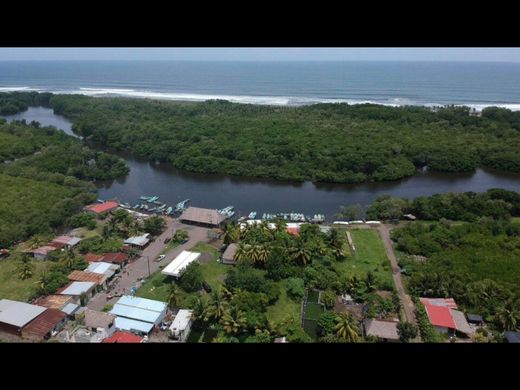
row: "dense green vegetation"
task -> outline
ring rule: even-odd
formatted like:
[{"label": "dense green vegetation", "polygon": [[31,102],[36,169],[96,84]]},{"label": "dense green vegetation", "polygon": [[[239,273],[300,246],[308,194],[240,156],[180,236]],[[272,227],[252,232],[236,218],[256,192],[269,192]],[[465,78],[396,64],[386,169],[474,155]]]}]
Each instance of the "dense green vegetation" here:
[{"label": "dense green vegetation", "polygon": [[[95,200],[94,187],[86,180],[106,179],[118,177],[126,174],[129,168],[117,157],[82,146],[81,141],[52,127],[41,127],[36,121],[28,125],[24,122],[7,123],[0,119],[0,195],[0,247],[7,247],[38,233],[43,233],[68,223],[73,227],[79,226],[78,221],[68,219],[80,210],[82,206]],[[91,221],[88,226],[94,227]]]},{"label": "dense green vegetation", "polygon": [[408,288],[414,296],[439,297],[453,297],[459,305],[471,312],[483,315],[485,319],[501,330],[505,329],[499,314],[508,303],[512,306],[516,316],[520,316],[520,224],[486,218],[482,218],[478,222],[453,225],[445,222],[421,223],[414,223],[407,227],[393,231],[393,238],[398,249],[410,255],[426,256],[428,260],[419,264],[410,259],[401,261],[401,266],[407,268],[409,277]]},{"label": "dense green vegetation", "polygon": [[367,210],[367,219],[389,220],[402,218],[403,214],[410,213],[423,220],[440,220],[441,218],[472,222],[481,217],[488,217],[498,219],[508,219],[512,216],[520,216],[520,194],[515,192],[501,189],[491,189],[482,193],[469,192],[459,193],[446,193],[425,197],[418,197],[412,200],[397,198],[385,195],[376,199]]},{"label": "dense green vegetation", "polygon": [[471,171],[480,165],[511,171],[520,171],[520,157],[516,151],[520,149],[519,113],[496,109],[486,109],[481,117],[469,116],[469,108],[446,107],[436,112],[420,107],[388,107],[375,105],[319,104],[301,107],[276,107],[235,104],[224,101],[209,101],[202,103],[186,103],[117,98],[94,98],[76,95],[60,95],[51,97],[50,103],[56,112],[73,120],[75,131],[93,141],[112,148],[129,150],[136,155],[154,160],[169,161],[176,167],[190,171],[276,178],[299,181],[308,180],[328,182],[359,182],[367,180],[393,180],[412,175],[419,166],[440,171]]},{"label": "dense green vegetation", "polygon": [[15,243],[26,239],[35,234],[44,233],[65,223],[68,218],[79,211],[86,201],[96,199],[78,188],[64,186],[52,183],[10,176],[0,173],[0,247],[9,247]]},{"label": "dense green vegetation", "polygon": [[49,100],[53,94],[49,93],[27,92],[11,92],[9,93],[0,93],[0,115],[8,115],[27,110],[29,106],[49,106]]}]

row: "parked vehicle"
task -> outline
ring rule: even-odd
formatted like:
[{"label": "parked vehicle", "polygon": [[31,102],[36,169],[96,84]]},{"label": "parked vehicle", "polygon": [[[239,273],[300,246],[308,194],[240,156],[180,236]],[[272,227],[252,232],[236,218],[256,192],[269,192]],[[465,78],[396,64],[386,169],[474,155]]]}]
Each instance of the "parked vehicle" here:
[{"label": "parked vehicle", "polygon": [[163,255],[161,255],[157,258],[154,260],[157,262],[159,262],[165,258],[166,257],[163,253]]}]

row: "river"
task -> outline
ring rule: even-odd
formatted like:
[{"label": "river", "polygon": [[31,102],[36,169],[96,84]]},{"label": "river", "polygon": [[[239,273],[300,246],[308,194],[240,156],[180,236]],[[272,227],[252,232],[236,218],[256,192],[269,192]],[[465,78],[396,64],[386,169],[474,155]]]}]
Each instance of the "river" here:
[{"label": "river", "polygon": [[[247,215],[250,211],[265,212],[300,212],[310,215],[318,213],[325,214],[328,219],[332,219],[342,205],[360,204],[366,206],[379,196],[386,194],[400,197],[411,198],[445,192],[484,191],[490,188],[502,188],[520,192],[520,174],[498,172],[486,169],[477,169],[473,174],[421,172],[412,177],[396,181],[355,184],[292,183],[279,181],[182,172],[165,163],[157,164],[137,159],[123,153],[117,153],[126,160],[131,170],[127,177],[107,182],[98,182],[99,198],[104,199],[117,198],[121,201],[135,204],[141,195],[155,195],[160,197],[158,200],[172,205],[187,198],[191,199],[191,205],[209,208],[221,208],[232,204],[239,215]],[[71,122],[64,118],[53,113],[52,109],[31,106],[26,112],[4,117],[8,120],[17,119],[36,120],[42,124],[55,126],[72,135]]]}]

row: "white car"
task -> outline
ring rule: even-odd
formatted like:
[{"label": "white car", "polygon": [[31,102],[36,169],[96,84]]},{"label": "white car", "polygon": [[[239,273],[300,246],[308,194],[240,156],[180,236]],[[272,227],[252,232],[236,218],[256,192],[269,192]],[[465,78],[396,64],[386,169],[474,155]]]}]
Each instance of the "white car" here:
[{"label": "white car", "polygon": [[163,255],[161,255],[155,260],[158,262],[164,259],[166,257],[163,253]]}]

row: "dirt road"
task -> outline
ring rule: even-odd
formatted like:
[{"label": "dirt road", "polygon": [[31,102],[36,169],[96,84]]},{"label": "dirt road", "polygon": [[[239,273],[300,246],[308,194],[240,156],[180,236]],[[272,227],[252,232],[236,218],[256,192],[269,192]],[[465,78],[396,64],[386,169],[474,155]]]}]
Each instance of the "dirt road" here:
[{"label": "dirt road", "polygon": [[[139,278],[147,277],[157,271],[161,265],[166,265],[174,259],[181,251],[190,249],[198,242],[209,242],[207,233],[209,229],[200,227],[182,224],[168,217],[166,230],[144,249],[139,259],[129,264],[121,273],[121,277],[112,290],[111,294],[118,292],[129,295],[131,287],[135,286]],[[165,253],[166,257],[159,262],[155,261],[161,253],[165,247],[164,240],[168,237],[172,237],[173,233],[179,229],[183,229],[187,231],[189,235],[189,239],[186,243],[176,247]],[[114,304],[120,298],[113,298],[108,301],[106,292],[102,292],[93,297],[87,306],[91,309],[101,311],[106,304]]]},{"label": "dirt road", "polygon": [[415,306],[409,295],[405,292],[402,281],[400,270],[397,259],[394,252],[392,241],[390,237],[390,230],[395,226],[382,224],[378,227],[378,231],[383,241],[386,252],[391,264],[393,278],[403,309],[406,321],[417,324],[415,316]]}]

